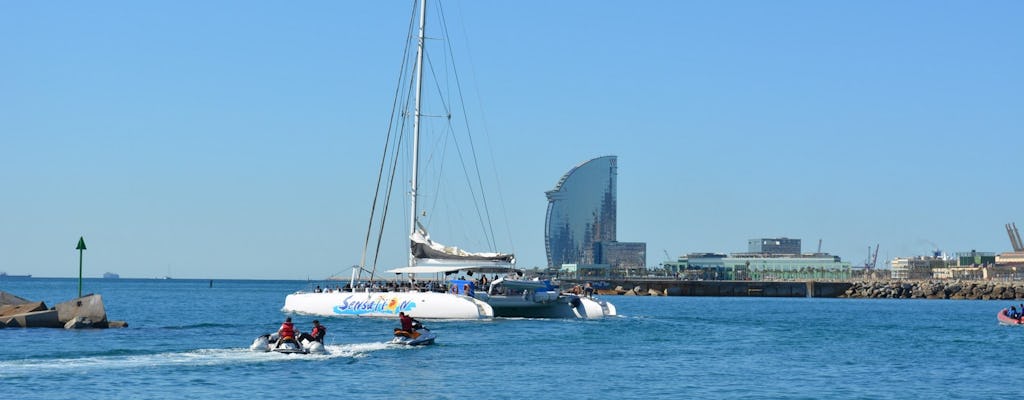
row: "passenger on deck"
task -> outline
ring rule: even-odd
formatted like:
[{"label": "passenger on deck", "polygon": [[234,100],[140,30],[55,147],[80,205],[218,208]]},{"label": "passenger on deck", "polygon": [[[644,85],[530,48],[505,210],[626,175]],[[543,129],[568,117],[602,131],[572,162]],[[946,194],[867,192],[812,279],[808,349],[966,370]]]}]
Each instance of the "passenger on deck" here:
[{"label": "passenger on deck", "polygon": [[1009,310],[1007,312],[1007,316],[1011,318],[1018,319],[1020,318],[1020,315],[1017,310],[1015,306],[1011,306]]},{"label": "passenger on deck", "polygon": [[323,339],[326,333],[326,327],[320,324],[318,320],[313,320],[313,324],[314,326],[311,332],[311,334],[303,333],[299,336],[298,341],[306,340],[319,342],[323,344]]},{"label": "passenger on deck", "polygon": [[591,283],[590,282],[586,282],[583,291],[585,296],[588,297],[592,297],[594,293],[594,289]]},{"label": "passenger on deck", "polygon": [[323,291],[319,285],[317,285],[314,291],[316,293],[322,293]]}]

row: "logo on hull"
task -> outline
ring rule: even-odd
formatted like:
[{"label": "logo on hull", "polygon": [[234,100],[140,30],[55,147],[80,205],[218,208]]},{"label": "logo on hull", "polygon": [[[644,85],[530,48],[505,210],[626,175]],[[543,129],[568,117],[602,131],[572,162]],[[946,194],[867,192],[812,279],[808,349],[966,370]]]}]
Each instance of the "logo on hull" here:
[{"label": "logo on hull", "polygon": [[411,300],[401,300],[397,297],[379,296],[378,297],[364,300],[355,299],[356,296],[351,295],[342,299],[342,304],[335,306],[333,310],[335,314],[344,315],[386,314],[396,315],[400,312],[408,312],[412,310],[416,307],[416,303]]}]

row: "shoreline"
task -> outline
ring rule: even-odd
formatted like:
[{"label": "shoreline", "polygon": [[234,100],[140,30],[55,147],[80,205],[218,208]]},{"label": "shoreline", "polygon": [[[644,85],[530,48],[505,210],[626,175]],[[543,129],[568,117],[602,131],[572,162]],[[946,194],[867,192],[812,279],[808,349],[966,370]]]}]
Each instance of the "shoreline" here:
[{"label": "shoreline", "polygon": [[[606,283],[608,287],[594,291],[600,295],[654,296],[711,296],[734,297],[795,297],[925,299],[982,300],[1011,300],[1024,299],[1024,282],[968,281],[953,280],[949,281],[932,280],[926,281],[873,280],[853,281],[685,281],[666,279],[605,279],[596,281]],[[594,281],[574,279],[562,280],[564,289]]]}]

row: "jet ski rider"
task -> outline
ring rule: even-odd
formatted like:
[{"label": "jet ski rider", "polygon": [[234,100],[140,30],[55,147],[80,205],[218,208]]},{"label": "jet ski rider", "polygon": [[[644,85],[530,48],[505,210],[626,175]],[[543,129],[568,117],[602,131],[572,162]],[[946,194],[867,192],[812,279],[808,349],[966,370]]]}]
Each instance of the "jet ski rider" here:
[{"label": "jet ski rider", "polygon": [[294,325],[292,321],[291,317],[287,317],[285,321],[279,329],[277,333],[278,333],[278,340],[275,346],[277,349],[282,344],[286,342],[291,342],[299,345],[295,338],[295,332]]},{"label": "jet ski rider", "polygon": [[422,326],[420,322],[400,311],[399,316],[402,327],[401,330],[411,333],[415,332],[415,330]]},{"label": "jet ski rider", "polygon": [[299,336],[298,341],[306,340],[319,342],[323,344],[323,339],[326,333],[326,327],[320,324],[318,320],[312,320],[314,326],[311,332],[311,334],[303,333]]}]

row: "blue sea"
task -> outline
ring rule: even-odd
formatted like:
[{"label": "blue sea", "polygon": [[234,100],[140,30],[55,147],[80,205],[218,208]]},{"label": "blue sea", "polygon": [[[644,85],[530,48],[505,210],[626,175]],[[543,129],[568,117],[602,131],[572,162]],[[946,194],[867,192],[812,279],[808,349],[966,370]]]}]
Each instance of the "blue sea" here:
[{"label": "blue sea", "polygon": [[[995,314],[1011,302],[987,301],[691,297],[611,297],[621,316],[597,321],[520,319],[481,321],[424,321],[438,336],[436,345],[410,348],[386,344],[397,321],[359,318],[319,318],[329,329],[325,342],[329,355],[307,356],[249,352],[248,346],[256,336],[276,330],[285,315],[279,311],[287,294],[310,285],[302,281],[212,280],[185,280],[85,279],[83,292],[102,294],[109,320],[127,320],[129,328],[104,330],[0,329],[0,386],[5,397],[17,399],[180,398],[222,399],[291,398],[426,398],[459,399],[591,398],[880,399],[934,398],[967,399],[1015,397],[1024,372],[1019,350],[1024,342],[1024,327],[998,325]],[[77,297],[77,279],[35,278],[0,282],[0,290],[51,305]],[[313,317],[295,316],[296,325],[309,332]]]}]

